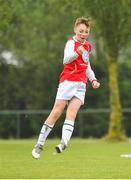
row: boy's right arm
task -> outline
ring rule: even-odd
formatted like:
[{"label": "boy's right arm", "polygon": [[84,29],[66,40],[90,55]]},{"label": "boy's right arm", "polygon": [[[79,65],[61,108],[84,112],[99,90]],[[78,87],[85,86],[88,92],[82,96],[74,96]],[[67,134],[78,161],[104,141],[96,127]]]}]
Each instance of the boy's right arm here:
[{"label": "boy's right arm", "polygon": [[75,43],[74,45],[74,40],[69,40],[66,44],[64,51],[64,55],[63,64],[67,64],[72,62],[73,61],[79,56],[78,52],[74,51],[74,47]]}]

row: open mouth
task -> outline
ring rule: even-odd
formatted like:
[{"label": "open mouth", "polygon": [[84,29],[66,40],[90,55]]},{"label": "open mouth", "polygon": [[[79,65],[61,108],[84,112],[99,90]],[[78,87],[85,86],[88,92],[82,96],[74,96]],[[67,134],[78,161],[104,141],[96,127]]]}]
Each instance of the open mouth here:
[{"label": "open mouth", "polygon": [[82,37],[80,38],[82,42],[83,41],[86,39]]},{"label": "open mouth", "polygon": [[84,36],[80,36],[80,38],[84,40],[86,38]]}]

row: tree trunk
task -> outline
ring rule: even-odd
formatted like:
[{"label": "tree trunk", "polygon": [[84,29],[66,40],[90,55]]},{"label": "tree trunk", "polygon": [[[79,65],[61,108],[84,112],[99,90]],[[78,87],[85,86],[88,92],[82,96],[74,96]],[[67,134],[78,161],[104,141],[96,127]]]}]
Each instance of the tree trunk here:
[{"label": "tree trunk", "polygon": [[125,135],[124,131],[122,127],[122,111],[120,99],[120,95],[118,85],[118,69],[117,62],[115,61],[109,61],[109,82],[110,98],[110,110],[111,110],[110,114],[110,118],[109,129],[107,137],[110,140],[124,140],[126,136]]}]

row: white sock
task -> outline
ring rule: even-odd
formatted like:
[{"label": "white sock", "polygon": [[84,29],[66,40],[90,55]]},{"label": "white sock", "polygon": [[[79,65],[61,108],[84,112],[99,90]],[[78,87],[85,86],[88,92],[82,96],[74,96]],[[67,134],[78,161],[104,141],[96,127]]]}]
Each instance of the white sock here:
[{"label": "white sock", "polygon": [[45,122],[41,129],[40,133],[37,144],[45,145],[44,144],[47,137],[51,131],[54,125],[53,123],[53,125],[49,125]]},{"label": "white sock", "polygon": [[68,143],[72,135],[74,128],[74,121],[69,120],[65,120],[64,125],[63,123],[62,134],[62,140],[67,146],[68,144]]}]

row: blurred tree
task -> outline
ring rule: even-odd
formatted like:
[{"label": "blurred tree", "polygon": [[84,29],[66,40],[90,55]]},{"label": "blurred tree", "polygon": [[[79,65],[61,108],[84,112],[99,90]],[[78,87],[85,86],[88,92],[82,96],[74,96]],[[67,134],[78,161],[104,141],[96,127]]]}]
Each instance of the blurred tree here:
[{"label": "blurred tree", "polygon": [[[0,40],[1,38],[0,45],[0,83],[4,87],[0,89],[0,109],[50,109],[52,106],[54,100],[58,82],[59,78],[59,73],[62,67],[63,51],[65,42],[67,37],[70,36],[72,28],[67,28],[67,26],[72,25],[72,8],[70,5],[64,6],[67,1],[65,0],[60,1],[58,0],[50,0],[52,1],[44,0],[36,0],[38,1],[30,0],[15,0],[11,1],[0,0]],[[7,54],[11,54],[12,58],[7,59]],[[27,125],[22,119],[23,127]],[[9,126],[8,120],[6,120],[7,126]],[[12,64],[15,60],[17,64]],[[3,127],[5,122],[3,118]],[[2,129],[2,123],[1,126]]]},{"label": "blurred tree", "polygon": [[[0,32],[1,34],[1,43],[0,43],[3,48],[1,51],[7,51],[11,52],[18,63],[17,67],[19,70],[15,72],[17,74],[16,78],[20,77],[17,81],[17,85],[20,86],[20,81],[24,82],[21,85],[21,91],[18,86],[19,92],[18,90],[19,95],[15,97],[19,98],[20,105],[23,97],[27,103],[29,97],[32,98],[32,102],[28,103],[28,105],[25,104],[22,109],[31,108],[51,108],[51,103],[54,101],[56,89],[57,89],[56,85],[58,82],[58,75],[62,67],[62,63],[64,43],[70,32],[67,28],[67,24],[71,24],[72,19],[70,18],[72,13],[71,7],[67,6],[63,6],[66,2],[66,0],[61,1],[51,0],[52,1],[44,0],[39,0],[35,1],[31,0],[21,0],[19,1],[15,0],[6,2],[1,0],[1,10],[3,15],[5,7],[9,7],[7,10],[9,9],[8,16],[4,16],[0,23],[3,27],[2,23],[7,25],[2,28]],[[68,14],[64,13],[68,10]],[[22,75],[18,75],[21,71]],[[51,102],[50,102],[48,97],[50,97]],[[30,88],[32,84],[33,88]],[[22,90],[24,86],[24,92]],[[4,22],[9,22],[5,24]],[[28,69],[30,65],[30,70]],[[60,45],[63,44],[63,46]]]},{"label": "blurred tree", "polygon": [[[100,18],[96,16],[102,5],[102,10],[108,7],[111,8],[113,18],[114,8],[107,4],[112,1],[106,2],[91,0],[75,0],[36,0],[38,1],[30,0],[0,0],[0,84],[3,86],[0,89],[0,109],[51,109],[54,100],[59,78],[59,74],[62,68],[62,64],[64,44],[67,38],[73,35],[73,26],[72,22],[79,16],[87,16],[89,12],[97,23],[93,29],[92,29],[97,37],[96,47],[102,47],[100,52],[99,48],[97,55],[100,60],[102,56],[104,58],[103,54],[110,55],[107,50],[109,45],[105,32],[109,24],[110,34],[110,38],[112,38],[111,34],[114,33],[112,27],[112,21],[106,14],[103,18],[102,11]],[[108,107],[107,97],[108,91],[106,80],[106,76],[107,72],[104,61],[96,61],[95,67],[97,72],[100,76],[103,88],[102,88],[94,93],[89,87],[88,94],[89,94],[88,99],[85,103],[93,107]],[[0,116],[0,132],[8,135],[5,131],[5,126],[9,127],[10,116],[9,118]],[[28,126],[26,118],[22,117],[22,128],[27,130],[28,137],[30,132],[29,128],[32,126],[38,127],[38,122],[35,118],[34,125],[30,124]],[[130,25],[124,23],[125,20],[122,21],[124,27],[122,31],[126,32],[125,25]],[[10,54],[12,58],[5,58],[2,53],[6,56]],[[124,45],[121,45],[121,54],[124,50]],[[125,89],[129,90],[130,86],[126,85]],[[118,2],[113,2],[115,8],[116,7],[115,3],[122,2],[118,0]],[[102,37],[104,37],[104,49],[102,45],[103,45]],[[125,7],[127,1],[122,1]],[[26,134],[23,130],[22,138]],[[114,49],[114,38],[112,42]],[[10,127],[14,126],[13,122]],[[95,124],[95,120],[91,122]],[[123,13],[125,8],[123,8],[122,12]],[[118,31],[118,34],[123,33]],[[109,62],[111,62],[112,55]],[[127,84],[126,80],[124,84]],[[97,6],[100,7],[98,10]],[[127,13],[125,9],[125,14]],[[102,4],[106,3],[106,5]],[[122,13],[121,17],[123,17]],[[103,23],[99,21],[103,21]]]},{"label": "blurred tree", "polygon": [[128,45],[128,41],[130,38],[131,32],[130,34],[131,24],[131,1],[129,0],[120,0],[116,1],[110,0],[102,1],[104,0],[93,0],[95,1],[90,0],[86,1],[87,0],[83,0],[79,5],[82,11],[83,9],[88,11],[91,16],[93,17],[97,24],[101,33],[102,38],[103,38],[105,53],[108,64],[109,78],[110,100],[110,106],[111,110],[110,117],[110,122],[108,134],[108,139],[123,139],[125,138],[125,134],[122,127],[122,114],[120,97],[118,81],[118,62],[120,50],[124,49]]}]

